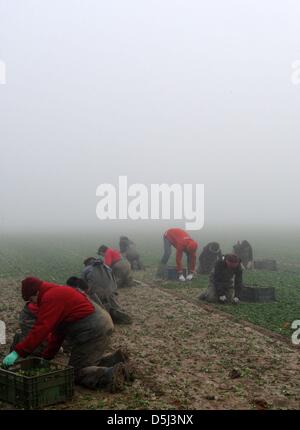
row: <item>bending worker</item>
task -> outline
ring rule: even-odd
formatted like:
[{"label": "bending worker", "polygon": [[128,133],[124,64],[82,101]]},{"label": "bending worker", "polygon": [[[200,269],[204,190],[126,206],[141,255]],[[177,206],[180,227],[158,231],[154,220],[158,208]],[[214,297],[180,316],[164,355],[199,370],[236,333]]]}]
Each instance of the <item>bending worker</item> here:
[{"label": "bending worker", "polygon": [[[177,228],[173,228],[166,231],[163,237],[164,243],[164,254],[161,260],[157,273],[157,277],[164,277],[165,269],[171,255],[172,246],[174,246],[176,250],[176,264],[179,281],[192,280],[194,275],[196,263],[197,242],[192,239],[184,230]],[[187,256],[188,272],[186,279],[183,274],[182,257],[184,252]]]},{"label": "bending worker", "polygon": [[129,287],[133,286],[133,280],[131,274],[131,268],[130,264],[127,259],[123,258],[118,250],[110,248],[105,245],[101,245],[98,250],[98,254],[104,259],[104,264],[111,268],[114,276],[116,280],[118,288]]},{"label": "bending worker", "polygon": [[91,389],[104,388],[112,392],[120,390],[126,380],[130,380],[131,377],[127,363],[128,357],[120,351],[104,356],[114,329],[113,321],[107,311],[88,299],[85,294],[76,289],[43,281],[37,278],[30,277],[22,281],[22,295],[24,300],[37,304],[39,308],[36,322],[24,340],[14,346],[14,350],[4,358],[3,363],[4,367],[11,367],[20,357],[24,358],[32,354],[51,334],[51,338],[45,350],[40,354],[43,359],[52,359],[59,350],[66,336],[71,342],[72,347],[69,365],[74,367],[76,383]]}]

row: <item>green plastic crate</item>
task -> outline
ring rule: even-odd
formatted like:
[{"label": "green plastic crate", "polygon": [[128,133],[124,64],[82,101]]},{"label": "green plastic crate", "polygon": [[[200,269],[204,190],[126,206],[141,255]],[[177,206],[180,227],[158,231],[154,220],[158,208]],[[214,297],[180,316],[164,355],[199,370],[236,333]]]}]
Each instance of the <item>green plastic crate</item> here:
[{"label": "green plastic crate", "polygon": [[[35,357],[22,360],[8,370],[4,369],[0,369],[0,400],[14,405],[19,408],[28,409],[36,409],[66,401],[72,398],[74,391],[74,371],[73,367],[68,367],[52,362],[46,361],[40,358]],[[50,371],[37,376],[26,376],[18,374],[19,370],[26,371],[36,369],[44,369],[46,368]]]}]

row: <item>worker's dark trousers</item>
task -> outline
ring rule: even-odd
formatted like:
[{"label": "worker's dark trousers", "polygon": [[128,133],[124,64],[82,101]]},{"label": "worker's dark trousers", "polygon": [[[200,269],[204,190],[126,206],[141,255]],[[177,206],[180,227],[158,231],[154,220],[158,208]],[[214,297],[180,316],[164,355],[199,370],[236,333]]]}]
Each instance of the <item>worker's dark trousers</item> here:
[{"label": "worker's dark trousers", "polygon": [[143,270],[143,266],[140,260],[140,258],[139,254],[136,250],[129,247],[123,254],[125,258],[129,261],[132,270]]},{"label": "worker's dark trousers", "polygon": [[191,266],[192,268],[192,259],[190,254],[188,253],[186,253],[187,259],[187,261],[188,273],[192,273]]},{"label": "worker's dark trousers", "polygon": [[[113,332],[113,327],[111,322],[107,324],[103,324],[103,315],[96,312],[91,315],[67,326],[66,331],[68,337],[71,341],[72,347],[69,365],[74,367],[75,371],[75,383],[93,389],[100,388],[104,388],[109,382],[107,375],[108,371],[109,360],[104,355],[105,351],[109,345],[111,336]],[[100,365],[103,359],[105,359],[105,366]]]},{"label": "worker's dark trousers", "polygon": [[130,259],[128,258],[129,263],[130,261],[131,268],[132,270],[137,271],[144,270],[144,267],[141,261],[140,262],[140,257],[134,259]]},{"label": "worker's dark trousers", "polygon": [[111,293],[110,295],[101,297],[101,301],[103,305],[112,318],[113,322],[116,324],[128,324],[132,322],[131,318],[121,307],[117,299],[117,293]]},{"label": "worker's dark trousers", "polygon": [[213,271],[210,275],[209,280],[209,284],[207,290],[201,293],[199,297],[200,300],[205,300],[209,302],[216,303],[220,302],[219,297],[225,295],[227,300],[227,301],[231,303],[234,297],[234,290],[233,281],[221,282],[216,282],[214,279],[214,273]]},{"label": "worker's dark trousers", "polygon": [[94,389],[104,387],[107,385],[106,377],[108,368],[101,365],[101,361],[107,348],[109,346],[111,334],[107,334],[106,336],[101,336],[83,343],[78,343],[72,344],[71,356],[69,361],[69,365],[74,367],[75,371],[75,383],[85,386],[85,387]]},{"label": "worker's dark trousers", "polygon": [[117,299],[117,293],[112,293],[110,294],[105,296],[101,296],[100,299],[102,303],[106,310],[110,313],[110,312],[112,309],[117,310],[122,310],[120,305]]},{"label": "worker's dark trousers", "polygon": [[104,309],[109,313],[112,319],[115,324],[131,324],[132,320],[130,316],[122,309],[117,299],[117,293],[113,292],[112,293],[105,295],[99,297],[96,293],[89,296],[90,299]]},{"label": "worker's dark trousers", "polygon": [[162,264],[166,265],[169,260],[169,259],[171,255],[172,250],[172,246],[168,239],[165,236],[164,238],[164,252],[163,256],[161,260],[161,264]]},{"label": "worker's dark trousers", "polygon": [[115,277],[117,284],[118,288],[129,287],[133,286],[133,282],[131,274],[131,268],[130,263],[126,260],[122,258],[122,259],[113,264],[112,269],[113,274]]}]

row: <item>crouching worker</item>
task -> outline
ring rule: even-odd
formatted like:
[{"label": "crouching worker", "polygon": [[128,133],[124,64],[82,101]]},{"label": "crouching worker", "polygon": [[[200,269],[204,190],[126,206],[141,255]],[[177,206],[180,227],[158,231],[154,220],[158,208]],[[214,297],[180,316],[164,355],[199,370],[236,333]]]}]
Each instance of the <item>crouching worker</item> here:
[{"label": "crouching worker", "polygon": [[199,263],[198,272],[201,274],[210,274],[210,273],[213,269],[217,260],[222,258],[222,254],[219,243],[215,242],[210,242],[204,247],[202,252],[199,257]]},{"label": "crouching worker", "polygon": [[[198,245],[184,230],[177,228],[173,228],[166,231],[163,238],[164,242],[164,254],[161,260],[156,276],[164,278],[165,269],[171,255],[172,246],[174,246],[176,250],[176,264],[178,277],[180,281],[192,280],[194,275],[196,263],[196,254]],[[188,270],[188,274],[186,280],[183,274],[182,258],[184,252],[187,256]]]},{"label": "crouching worker", "polygon": [[243,240],[241,244],[239,240],[233,247],[233,251],[241,260],[242,264],[245,269],[253,269],[254,265],[253,256],[253,251],[252,247],[248,241],[247,240]]},{"label": "crouching worker", "polygon": [[126,380],[130,380],[132,376],[129,364],[125,363],[129,358],[120,350],[104,357],[104,353],[108,346],[114,327],[110,316],[106,311],[90,301],[84,293],[70,287],[58,285],[30,277],[22,281],[22,295],[24,300],[37,304],[39,308],[36,321],[26,338],[15,346],[13,351],[3,359],[4,367],[12,366],[19,357],[23,358],[32,354],[41,343],[51,334],[51,340],[41,355],[44,359],[53,359],[66,336],[71,340],[72,347],[69,365],[74,367],[75,373],[75,383],[93,389],[103,388],[113,392],[120,390]]},{"label": "crouching worker", "polygon": [[129,287],[133,286],[133,282],[131,274],[131,268],[130,264],[127,260],[122,257],[119,251],[108,247],[106,245],[102,245],[98,250],[98,254],[104,258],[104,263],[111,268],[114,276],[116,280],[118,288]]},{"label": "crouching worker", "polygon": [[119,245],[120,253],[129,261],[132,270],[143,270],[144,268],[142,262],[141,264],[140,256],[136,248],[136,247],[135,243],[125,236],[121,236],[119,241]]},{"label": "crouching worker", "polygon": [[236,304],[239,303],[239,297],[243,281],[243,273],[240,259],[235,254],[229,254],[222,257],[222,259],[217,261],[213,270],[210,275],[209,285],[207,290],[199,296],[199,300],[205,300],[209,302],[230,303]]},{"label": "crouching worker", "polygon": [[131,324],[133,319],[122,309],[117,299],[117,286],[116,281],[112,273],[112,270],[101,261],[89,256],[84,262],[85,268],[81,275],[82,279],[78,282],[83,282],[88,286],[88,290],[86,292],[92,300],[99,304],[102,304],[110,315],[114,323],[119,324]]}]

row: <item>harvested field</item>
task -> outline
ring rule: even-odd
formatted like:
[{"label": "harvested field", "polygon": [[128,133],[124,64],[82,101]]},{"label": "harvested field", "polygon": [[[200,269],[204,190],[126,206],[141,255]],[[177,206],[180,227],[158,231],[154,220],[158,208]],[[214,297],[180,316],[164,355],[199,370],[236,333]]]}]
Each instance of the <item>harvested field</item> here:
[{"label": "harvested field", "polygon": [[[112,347],[126,347],[137,367],[137,379],[132,385],[128,385],[122,393],[112,394],[92,391],[77,387],[75,396],[71,402],[55,406],[56,409],[276,409],[300,409],[300,367],[299,350],[280,337],[273,337],[242,321],[236,321],[211,306],[199,306],[194,297],[188,296],[188,290],[168,289],[160,285],[152,287],[139,286],[119,291],[120,303],[134,316],[134,324],[130,326],[116,326]],[[15,280],[3,279],[0,285],[1,318],[6,322],[9,340],[17,327],[17,317],[22,304],[19,293],[19,285]],[[8,345],[0,347],[2,356],[8,351]],[[67,361],[67,355],[60,354],[59,361]],[[1,409],[11,409],[10,405],[1,403]]]}]

